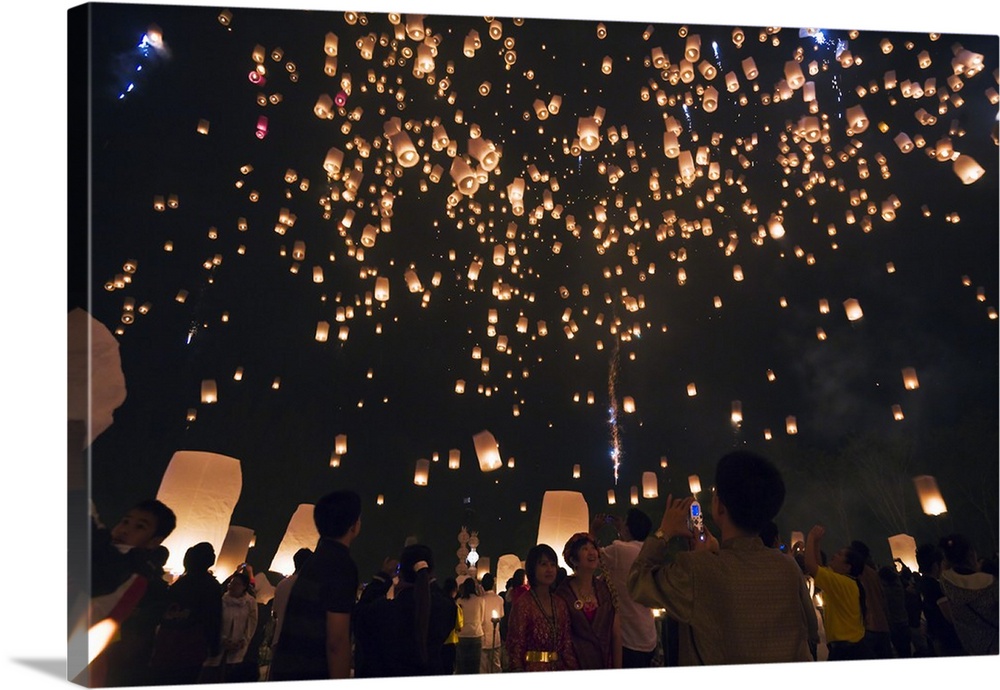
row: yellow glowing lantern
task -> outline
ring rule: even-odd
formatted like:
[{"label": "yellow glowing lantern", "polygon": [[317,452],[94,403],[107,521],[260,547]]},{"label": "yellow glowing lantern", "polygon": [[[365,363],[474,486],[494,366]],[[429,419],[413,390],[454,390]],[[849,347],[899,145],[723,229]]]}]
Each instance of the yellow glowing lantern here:
[{"label": "yellow glowing lantern", "polygon": [[960,154],[953,162],[953,170],[963,184],[971,184],[981,178],[985,171],[976,160],[967,154]]},{"label": "yellow glowing lantern", "polygon": [[634,485],[630,487],[630,504],[634,506],[639,504],[639,491],[638,487]]},{"label": "yellow glowing lantern", "polygon": [[389,137],[390,144],[398,162],[404,168],[412,168],[419,162],[420,156],[408,134],[404,131],[399,131]]},{"label": "yellow glowing lantern", "polygon": [[464,394],[465,390],[465,380],[461,379],[456,380],[455,389],[454,389],[457,394]]},{"label": "yellow glowing lantern", "polygon": [[329,175],[336,175],[340,173],[342,166],[344,155],[342,151],[335,147],[331,147],[327,153],[323,165],[324,168]]},{"label": "yellow glowing lantern", "polygon": [[748,57],[741,61],[742,68],[747,79],[753,81],[758,77],[759,73],[753,57]]},{"label": "yellow glowing lantern", "polygon": [[718,103],[718,92],[714,87],[710,86],[705,89],[705,90],[702,96],[702,107],[707,112],[713,112],[717,109]]},{"label": "yellow glowing lantern", "polygon": [[616,505],[616,500],[615,493],[613,489],[609,489],[607,492],[607,499],[608,505]]},{"label": "yellow glowing lantern", "polygon": [[907,390],[915,390],[919,388],[919,383],[915,369],[911,367],[902,368],[902,375],[904,387]]},{"label": "yellow glowing lantern", "polygon": [[853,298],[846,299],[843,304],[847,317],[849,321],[857,321],[863,317],[863,312],[857,299]]},{"label": "yellow glowing lantern", "polygon": [[796,417],[791,415],[786,417],[786,433],[789,435],[794,435],[798,433]]},{"label": "yellow glowing lantern", "polygon": [[694,496],[701,492],[702,489],[699,476],[697,474],[693,474],[688,476],[689,489]]},{"label": "yellow glowing lantern", "polygon": [[448,465],[449,469],[460,469],[460,449],[451,449],[449,452],[449,458]]},{"label": "yellow glowing lantern", "polygon": [[689,397],[693,397],[697,395],[696,384],[692,382],[687,385],[687,394]]},{"label": "yellow glowing lantern", "polygon": [[731,422],[735,425],[739,426],[743,422],[742,405],[740,400],[736,400],[731,402]]},{"label": "yellow glowing lantern", "polygon": [[450,174],[456,186],[460,193],[466,196],[472,196],[478,190],[480,183],[474,171],[467,161],[463,157],[459,156],[453,159],[450,170]]},{"label": "yellow glowing lantern", "polygon": [[213,571],[217,580],[221,582],[237,569],[242,563],[246,562],[246,557],[255,537],[254,531],[250,528],[233,525],[229,528],[217,557]]},{"label": "yellow glowing lantern", "polygon": [[376,499],[376,503],[379,507],[380,506],[384,504],[384,495],[382,494],[378,494]]},{"label": "yellow glowing lantern", "polygon": [[642,494],[643,498],[658,498],[658,490],[657,477],[655,473],[650,471],[647,471],[642,473]]},{"label": "yellow glowing lantern", "polygon": [[218,400],[218,393],[216,383],[214,379],[206,379],[201,382],[201,403],[208,404],[216,403]]},{"label": "yellow glowing lantern", "polygon": [[578,121],[577,133],[580,143],[581,150],[591,152],[597,149],[600,143],[599,125],[597,119],[593,117],[581,117]]},{"label": "yellow glowing lantern", "polygon": [[543,496],[536,544],[547,544],[556,551],[560,567],[570,567],[563,560],[561,554],[562,548],[571,536],[579,532],[587,532],[590,526],[588,506],[582,493],[571,491],[546,491]]},{"label": "yellow glowing lantern", "polygon": [[578,464],[574,464],[572,471],[572,478],[576,479],[580,478],[581,474],[581,466]]},{"label": "yellow glowing lantern", "polygon": [[418,486],[424,486],[428,485],[430,461],[424,458],[420,458],[416,462],[413,483]]},{"label": "yellow glowing lantern", "polygon": [[917,545],[916,541],[912,536],[905,534],[899,534],[888,537],[888,540],[893,561],[899,560],[914,573],[919,572],[919,566],[916,559]]},{"label": "yellow glowing lantern", "polygon": [[936,516],[947,512],[947,508],[936,483],[936,479],[932,476],[926,475],[922,475],[913,478],[923,512],[928,515]]},{"label": "yellow glowing lantern", "polygon": [[292,573],[295,569],[293,556],[301,548],[315,549],[320,538],[313,519],[314,504],[299,504],[289,521],[281,541],[268,569],[269,570],[287,575]]},{"label": "yellow glowing lantern", "polygon": [[623,408],[625,413],[634,413],[636,409],[634,399],[630,396],[625,396],[623,400]]},{"label": "yellow glowing lantern", "polygon": [[162,543],[171,552],[164,569],[175,574],[183,571],[183,556],[189,547],[204,541],[211,543],[219,554],[228,531],[231,517],[242,489],[242,477],[240,461],[235,458],[210,452],[182,450],[174,453],[162,478],[156,498],[171,508],[177,517],[177,527]]},{"label": "yellow glowing lantern", "polygon": [[848,133],[853,135],[864,132],[869,127],[869,121],[861,105],[856,105],[848,108],[845,113],[845,117],[847,121],[848,129]]},{"label": "yellow glowing lantern", "polygon": [[319,342],[327,342],[329,335],[329,323],[325,321],[318,321],[315,333],[315,340]]},{"label": "yellow glowing lantern", "polygon": [[904,415],[901,408],[900,404],[893,404],[891,407],[894,420],[896,421],[900,421],[904,419]]},{"label": "yellow glowing lantern", "polygon": [[474,447],[479,461],[480,468],[482,472],[489,472],[500,468],[502,464],[499,448],[495,438],[488,430],[483,430],[473,436]]},{"label": "yellow glowing lantern", "polygon": [[339,455],[343,455],[347,453],[347,434],[340,434],[335,437],[335,447],[334,452]]},{"label": "yellow glowing lantern", "polygon": [[389,278],[382,276],[376,278],[375,284],[374,297],[377,301],[384,303],[388,301],[390,294]]}]

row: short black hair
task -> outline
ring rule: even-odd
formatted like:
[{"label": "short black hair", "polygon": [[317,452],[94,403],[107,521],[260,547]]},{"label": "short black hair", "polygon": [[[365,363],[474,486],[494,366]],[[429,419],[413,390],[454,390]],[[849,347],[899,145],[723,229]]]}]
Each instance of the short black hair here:
[{"label": "short black hair", "polygon": [[932,570],[934,566],[941,563],[944,558],[943,550],[937,545],[930,543],[925,543],[918,547],[915,554],[919,570],[922,575],[927,575]]},{"label": "short black hair", "polygon": [[652,530],[652,521],[647,514],[637,508],[631,508],[626,515],[625,524],[633,540],[644,541]]},{"label": "short black hair", "polygon": [[488,591],[493,589],[495,582],[494,575],[488,572],[484,574],[481,580],[481,584],[484,590]]},{"label": "short black hair", "polygon": [[170,535],[176,527],[176,516],[172,509],[157,499],[146,499],[136,504],[131,508],[134,510],[139,510],[150,513],[155,519],[156,525],[153,536],[163,539]]},{"label": "short black hair", "polygon": [[303,547],[296,551],[293,557],[293,562],[295,570],[300,569],[309,558],[313,555],[313,551],[307,547]]},{"label": "short black hair", "polygon": [[852,546],[849,546],[844,549],[845,555],[845,559],[848,563],[850,576],[856,578],[860,576],[863,572],[866,564],[865,554]]},{"label": "short black hair", "polygon": [[426,562],[430,571],[433,572],[434,566],[434,560],[433,553],[428,545],[420,544],[411,544],[404,547],[399,559],[399,576],[405,582],[412,583],[416,581],[416,573],[413,567],[420,561]]},{"label": "short black hair", "polygon": [[361,514],[361,501],[359,495],[351,490],[338,490],[325,495],[316,504],[314,508],[314,522],[321,537],[339,538],[345,535],[348,531],[357,521]]},{"label": "short black hair", "polygon": [[558,563],[558,558],[553,548],[546,544],[537,544],[530,549],[526,557],[525,564],[525,571],[530,587],[535,587],[535,573],[538,562],[542,556],[548,557],[553,563]]},{"label": "short black hair", "polygon": [[723,456],[717,463],[715,477],[715,486],[717,497],[724,505],[734,525],[750,532],[757,533],[779,513],[785,497],[785,484],[779,471],[767,458],[748,451],[733,451]]},{"label": "short black hair", "polygon": [[216,558],[214,547],[210,542],[200,542],[187,549],[183,560],[183,564],[186,572],[205,572],[214,565]]}]

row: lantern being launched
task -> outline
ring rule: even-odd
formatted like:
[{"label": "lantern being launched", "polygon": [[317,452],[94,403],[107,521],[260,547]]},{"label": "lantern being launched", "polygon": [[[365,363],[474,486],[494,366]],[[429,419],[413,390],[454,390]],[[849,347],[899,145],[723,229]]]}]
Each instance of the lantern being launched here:
[{"label": "lantern being launched", "polygon": [[184,450],[174,453],[164,474],[156,497],[173,510],[177,518],[177,527],[162,543],[171,552],[165,569],[176,574],[184,571],[183,558],[188,548],[200,542],[210,542],[219,554],[229,530],[230,519],[242,489],[241,465],[239,459],[209,452]]},{"label": "lantern being launched", "polygon": [[290,519],[284,535],[270,565],[269,570],[287,575],[295,571],[293,556],[301,548],[315,549],[319,539],[319,534],[316,528],[313,515],[314,504],[300,504]]},{"label": "lantern being launched", "polygon": [[899,559],[908,568],[913,572],[919,572],[919,567],[916,558],[917,545],[915,540],[912,536],[905,534],[898,534],[888,537],[888,540],[893,560]]},{"label": "lantern being launched", "polygon": [[498,469],[502,466],[502,460],[497,442],[494,436],[488,431],[484,430],[474,435],[473,440],[481,471],[488,472]]},{"label": "lantern being launched", "polygon": [[547,544],[557,552],[560,566],[568,568],[561,555],[563,546],[573,534],[589,531],[589,513],[586,501],[582,493],[570,491],[546,491],[543,496],[542,505],[536,544]]},{"label": "lantern being launched", "polygon": [[238,567],[246,561],[248,551],[254,544],[255,532],[247,527],[233,525],[230,526],[217,558],[213,573],[220,582],[224,581],[228,576],[235,572]]}]

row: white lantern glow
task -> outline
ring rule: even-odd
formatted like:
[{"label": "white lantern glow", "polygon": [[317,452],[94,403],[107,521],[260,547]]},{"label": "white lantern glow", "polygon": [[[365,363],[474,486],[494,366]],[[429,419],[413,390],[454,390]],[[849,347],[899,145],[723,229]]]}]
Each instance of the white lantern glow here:
[{"label": "white lantern glow", "polygon": [[589,509],[582,493],[570,491],[545,491],[543,498],[536,544],[547,544],[556,551],[560,566],[570,569],[563,559],[561,553],[564,545],[574,533],[589,531]]},{"label": "white lantern glow", "polygon": [[473,441],[480,467],[482,472],[489,472],[498,469],[502,466],[502,461],[497,441],[489,431],[483,430],[473,436]]},{"label": "white lantern glow", "polygon": [[650,471],[647,471],[642,473],[642,494],[643,498],[658,498],[658,488],[657,477],[655,473]]},{"label": "white lantern glow", "polygon": [[913,478],[923,512],[928,515],[932,516],[936,516],[947,512],[947,508],[936,483],[936,479],[932,476],[928,475],[921,475]]},{"label": "white lantern glow", "polygon": [[301,548],[315,549],[319,539],[319,534],[316,528],[313,516],[314,504],[299,504],[289,521],[282,539],[268,569],[268,570],[288,575],[295,571],[294,554]]}]

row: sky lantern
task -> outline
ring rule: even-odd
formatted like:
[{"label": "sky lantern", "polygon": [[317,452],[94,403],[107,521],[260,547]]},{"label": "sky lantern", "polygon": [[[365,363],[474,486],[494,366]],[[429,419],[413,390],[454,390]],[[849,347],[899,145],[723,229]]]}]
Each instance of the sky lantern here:
[{"label": "sky lantern", "polygon": [[374,297],[377,301],[384,303],[388,301],[390,294],[389,279],[383,275],[376,278],[375,284]]},{"label": "sky lantern", "polygon": [[503,554],[498,559],[496,568],[496,582],[501,582],[505,583],[512,578],[515,572],[524,566],[519,556],[515,554]]},{"label": "sky lantern", "polygon": [[113,413],[125,400],[127,394],[118,341],[107,327],[81,308],[76,308],[68,313],[68,390],[68,419],[83,421],[86,429],[83,448],[87,446],[114,422]]},{"label": "sky lantern", "polygon": [[318,342],[327,342],[329,335],[329,322],[325,321],[319,321],[317,324],[315,334],[315,340]]},{"label": "sky lantern", "polygon": [[177,528],[164,540],[163,545],[169,550],[170,556],[165,568],[173,574],[183,572],[183,557],[188,548],[199,542],[208,541],[219,553],[227,534],[232,514],[242,489],[241,463],[238,459],[219,454],[201,451],[182,450],[174,453],[162,477],[156,498],[171,508],[177,517]]},{"label": "sky lantern", "polygon": [[639,504],[639,490],[637,486],[634,485],[630,487],[630,504],[634,506]]},{"label": "sky lantern", "polygon": [[623,400],[623,409],[625,413],[634,413],[636,409],[634,400],[632,396],[625,396]]},{"label": "sky lantern", "polygon": [[239,566],[245,562],[249,550],[254,544],[255,532],[247,527],[232,525],[229,528],[221,548],[217,556],[213,573],[220,583],[236,571]]},{"label": "sky lantern", "polygon": [[450,449],[449,454],[449,458],[448,465],[449,469],[459,469],[460,465],[460,449]]},{"label": "sky lantern", "polygon": [[913,478],[922,509],[925,514],[932,516],[936,516],[947,512],[947,508],[939,490],[936,481],[934,477],[929,475],[921,475]]},{"label": "sky lantern", "polygon": [[591,152],[597,149],[600,143],[599,125],[596,117],[582,117],[578,119],[577,136],[579,137],[581,150]]},{"label": "sky lantern", "polygon": [[919,572],[919,567],[916,557],[917,545],[916,541],[912,536],[902,533],[887,537],[893,561],[897,559],[901,560],[905,566],[915,573]]},{"label": "sky lantern", "polygon": [[953,170],[964,185],[971,184],[981,178],[985,171],[978,163],[977,161],[967,154],[960,154],[953,162]]},{"label": "sky lantern", "polygon": [[483,430],[473,436],[474,445],[481,471],[488,472],[498,469],[502,466],[502,461],[498,445],[494,436],[488,430]]},{"label": "sky lantern", "polygon": [[342,455],[347,453],[347,434],[338,434],[335,438],[335,453]]},{"label": "sky lantern", "polygon": [[413,483],[418,486],[427,486],[429,479],[429,473],[430,461],[425,458],[421,458],[416,461],[414,475]]},{"label": "sky lantern", "polygon": [[759,72],[753,58],[751,57],[747,57],[740,62],[745,76],[748,80],[753,81],[759,76]]},{"label": "sky lantern", "polygon": [[389,137],[391,146],[398,162],[404,168],[413,168],[420,160],[420,156],[408,134],[405,131],[401,130]]},{"label": "sky lantern", "polygon": [[901,408],[900,404],[893,404],[891,407],[894,420],[897,421],[901,421],[905,418]]},{"label": "sky lantern", "polygon": [[869,127],[869,121],[861,105],[855,105],[847,108],[845,112],[845,118],[847,121],[847,130],[849,135],[863,133]]},{"label": "sky lantern", "polygon": [[268,570],[280,573],[287,576],[295,571],[294,554],[301,548],[315,549],[319,539],[319,534],[316,528],[313,516],[314,504],[299,504],[289,521],[282,539],[272,560]]},{"label": "sky lantern", "polygon": [[853,298],[846,299],[843,304],[848,320],[853,322],[859,320],[863,317],[863,311],[857,299]]},{"label": "sky lantern", "polygon": [[794,435],[798,433],[797,422],[796,417],[792,415],[786,416],[786,433],[789,435]]},{"label": "sky lantern", "polygon": [[692,382],[687,385],[687,395],[690,397],[695,397],[697,394],[696,383]]},{"label": "sky lantern", "polygon": [[206,379],[201,382],[201,402],[205,404],[212,404],[218,402],[218,392],[216,382],[214,379]]},{"label": "sky lantern", "polygon": [[615,505],[616,503],[615,491],[612,489],[607,490],[607,499],[608,505]]},{"label": "sky lantern", "polygon": [[689,489],[694,496],[701,492],[702,489],[699,476],[697,474],[693,474],[688,476]]},{"label": "sky lantern", "polygon": [[915,390],[919,388],[919,383],[915,369],[911,367],[902,368],[902,375],[904,387],[907,390]]},{"label": "sky lantern", "polygon": [[643,498],[658,498],[658,493],[657,477],[655,472],[645,471],[642,475],[642,494]]},{"label": "sky lantern", "polygon": [[475,194],[479,187],[480,183],[473,169],[463,157],[458,156],[453,159],[450,170],[450,174],[456,186],[460,193],[466,196],[471,196]]},{"label": "sky lantern", "polygon": [[735,425],[739,426],[743,422],[742,407],[742,403],[738,399],[731,402],[731,422]]},{"label": "sky lantern", "polygon": [[579,532],[588,532],[590,523],[588,506],[582,493],[573,491],[545,491],[543,498],[536,544],[547,544],[556,551],[560,566],[570,568],[563,560],[561,553],[565,544],[572,535]]}]

